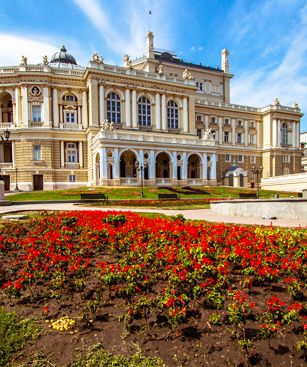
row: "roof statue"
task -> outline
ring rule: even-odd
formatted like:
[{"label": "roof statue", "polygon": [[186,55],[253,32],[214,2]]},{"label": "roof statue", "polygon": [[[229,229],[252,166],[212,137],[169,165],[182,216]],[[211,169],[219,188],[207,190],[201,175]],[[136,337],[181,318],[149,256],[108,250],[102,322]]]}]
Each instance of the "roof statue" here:
[{"label": "roof statue", "polygon": [[293,108],[298,109],[300,108],[298,103],[296,101],[293,105]]},{"label": "roof statue", "polygon": [[158,74],[161,75],[163,74],[163,65],[161,64],[159,64],[157,70]]},{"label": "roof statue", "polygon": [[21,65],[27,65],[27,57],[23,56],[21,58]]},{"label": "roof statue", "polygon": [[43,63],[44,65],[48,65],[48,56],[46,55],[44,56],[43,57]]},{"label": "roof statue", "polygon": [[274,103],[275,106],[280,106],[280,102],[279,98],[275,98]]},{"label": "roof statue", "polygon": [[94,54],[93,52],[92,59],[91,61],[98,64],[103,64],[104,60],[101,55],[99,55],[96,51]]},{"label": "roof statue", "polygon": [[132,66],[132,62],[130,56],[127,54],[125,54],[123,58],[123,60],[125,64],[125,66],[131,67]]}]

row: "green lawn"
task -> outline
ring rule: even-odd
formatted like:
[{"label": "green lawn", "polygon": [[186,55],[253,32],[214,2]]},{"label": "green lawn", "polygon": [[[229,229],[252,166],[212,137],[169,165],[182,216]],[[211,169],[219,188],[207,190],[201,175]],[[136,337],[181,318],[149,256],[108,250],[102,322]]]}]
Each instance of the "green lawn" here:
[{"label": "green lawn", "polygon": [[[139,199],[141,198],[141,191],[140,187],[98,187],[92,188],[84,187],[82,188],[46,191],[24,192],[11,194],[6,197],[11,201],[15,201],[60,200],[76,200],[80,199],[80,193],[89,192],[101,192],[106,194],[110,200],[116,200],[120,199],[124,200]],[[210,187],[199,186],[192,189],[202,191],[200,192],[195,192],[183,188],[175,187],[167,189],[167,188],[148,187],[144,188],[144,199],[158,199],[158,193],[166,193],[175,192],[182,198],[188,198],[192,199],[197,198],[238,198],[240,192],[256,192],[255,190],[249,189],[240,189],[220,186]],[[275,191],[260,190],[260,198],[274,198]],[[292,195],[297,198],[297,193],[280,193],[280,197],[289,197]]]}]

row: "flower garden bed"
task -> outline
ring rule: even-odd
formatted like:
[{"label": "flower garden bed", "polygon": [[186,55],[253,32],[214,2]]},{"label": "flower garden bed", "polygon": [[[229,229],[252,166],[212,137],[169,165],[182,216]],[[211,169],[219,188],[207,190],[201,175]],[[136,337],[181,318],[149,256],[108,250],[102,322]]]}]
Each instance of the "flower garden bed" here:
[{"label": "flower garden bed", "polygon": [[49,357],[56,366],[72,363],[77,348],[85,348],[101,343],[106,350],[122,354],[134,354],[139,347],[145,355],[162,358],[166,366],[304,366],[306,362],[307,332],[306,284],[307,266],[307,233],[305,229],[286,229],[187,222],[180,216],[169,219],[151,219],[127,212],[87,212],[44,213],[41,218],[21,223],[7,223],[0,230],[0,264],[1,302],[5,310],[14,311],[22,317],[33,317],[42,329],[41,334],[17,360],[19,364],[28,356],[38,351]]}]

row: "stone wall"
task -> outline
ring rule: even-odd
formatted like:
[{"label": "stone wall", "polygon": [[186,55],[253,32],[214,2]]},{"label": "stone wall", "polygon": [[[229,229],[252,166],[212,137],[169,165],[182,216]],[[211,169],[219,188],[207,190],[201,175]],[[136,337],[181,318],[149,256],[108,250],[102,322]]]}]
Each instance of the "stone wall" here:
[{"label": "stone wall", "polygon": [[307,189],[307,172],[303,173],[279,176],[267,178],[262,178],[261,183],[261,188],[267,190],[283,191],[298,192],[303,192],[301,191]]},{"label": "stone wall", "polygon": [[299,220],[307,218],[307,199],[272,199],[268,200],[231,200],[227,201],[211,202],[210,206],[213,212],[217,214],[229,216],[252,217],[268,219],[272,218],[283,219],[292,219]]}]

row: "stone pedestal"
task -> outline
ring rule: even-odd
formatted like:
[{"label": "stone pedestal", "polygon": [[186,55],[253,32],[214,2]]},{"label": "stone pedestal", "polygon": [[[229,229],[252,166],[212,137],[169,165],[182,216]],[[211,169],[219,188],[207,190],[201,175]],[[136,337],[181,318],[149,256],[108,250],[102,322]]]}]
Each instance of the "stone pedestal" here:
[{"label": "stone pedestal", "polygon": [[0,206],[4,206],[11,205],[11,202],[5,199],[4,190],[4,181],[0,181]]}]

